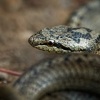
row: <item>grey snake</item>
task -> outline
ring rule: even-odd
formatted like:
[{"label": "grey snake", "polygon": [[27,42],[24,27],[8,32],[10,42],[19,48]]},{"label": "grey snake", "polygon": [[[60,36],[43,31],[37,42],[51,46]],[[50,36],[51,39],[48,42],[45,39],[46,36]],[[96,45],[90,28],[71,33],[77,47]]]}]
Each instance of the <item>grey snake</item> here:
[{"label": "grey snake", "polygon": [[[45,28],[39,31],[35,34],[30,37],[28,41],[34,47],[45,51],[61,53],[66,53],[62,56],[58,57],[40,62],[40,63],[33,66],[27,71],[15,82],[13,86],[23,95],[28,99],[26,100],[38,100],[42,99],[45,100],[49,100],[50,98],[56,100],[60,100],[59,99],[55,99],[60,96],[56,96],[57,91],[61,92],[61,100],[100,100],[100,96],[99,98],[100,92],[100,33],[98,32],[92,31],[91,29],[82,27],[73,27],[61,25],[50,28]],[[55,93],[55,97],[54,99],[53,97],[54,95],[49,93]]]}]

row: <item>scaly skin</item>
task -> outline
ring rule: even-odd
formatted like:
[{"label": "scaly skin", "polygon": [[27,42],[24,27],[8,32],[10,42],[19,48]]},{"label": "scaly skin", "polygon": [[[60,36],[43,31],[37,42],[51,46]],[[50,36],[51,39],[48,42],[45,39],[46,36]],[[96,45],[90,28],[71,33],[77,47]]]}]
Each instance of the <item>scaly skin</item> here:
[{"label": "scaly skin", "polygon": [[[100,100],[100,97],[93,96],[93,94],[89,94],[87,93],[85,94],[81,91],[88,92],[92,92],[100,95],[100,62],[100,56],[94,55],[88,55],[80,54],[74,55],[76,54],[71,54],[63,57],[59,57],[55,59],[49,60],[47,62],[45,61],[37,65],[31,67],[14,85],[20,92],[21,94],[26,95],[26,97],[30,100],[39,100],[40,98],[43,100]],[[99,30],[99,22],[98,17],[100,10],[100,1],[98,0],[94,0],[94,1],[89,4],[88,4],[77,11],[75,16],[72,16],[72,20],[70,21],[70,25],[75,27],[79,25],[82,26],[81,28],[74,28],[65,26],[57,26],[50,29],[51,28],[46,28],[40,31],[29,39],[29,42],[32,46],[42,50],[50,51],[51,52],[52,51],[60,53],[76,52],[95,53],[100,54],[100,33],[98,33],[86,28],[82,28],[84,26],[93,29]],[[47,95],[46,93],[58,91],[56,90],[68,90],[66,91],[65,91]],[[77,92],[78,90],[82,92]],[[92,15],[93,21],[91,18]],[[72,92],[67,91],[69,90]],[[41,97],[46,96],[43,98]],[[90,22],[88,21],[91,20]],[[74,92],[72,91],[75,90]]]},{"label": "scaly skin", "polygon": [[41,30],[35,34],[33,35],[29,38],[29,42],[33,47],[43,50],[51,52],[63,53],[74,52],[80,52],[95,53],[100,54],[100,33],[95,32],[90,29],[81,27],[75,28],[73,28],[69,26],[59,25],[60,26],[56,26],[51,28],[45,28]]},{"label": "scaly skin", "polygon": [[100,32],[100,0],[93,0],[91,3],[91,1],[86,5],[82,7],[81,7],[74,12],[70,17],[67,23],[69,26],[76,27],[78,26],[85,27],[95,30],[99,32]]},{"label": "scaly skin", "polygon": [[[14,86],[21,94],[26,96],[28,100],[39,100],[48,93],[50,93],[61,90],[73,90],[89,92],[95,93],[100,95],[100,56],[98,55],[80,54],[66,54],[66,56],[59,57],[49,60],[42,62],[41,63],[31,67],[26,73],[24,73],[20,79],[18,79],[14,85]],[[84,99],[79,96],[78,99],[81,100],[86,100],[84,96]],[[69,100],[71,100],[70,98]],[[89,100],[91,100],[90,98]],[[94,100],[96,100],[95,98]],[[67,93],[66,94],[67,96]]]}]

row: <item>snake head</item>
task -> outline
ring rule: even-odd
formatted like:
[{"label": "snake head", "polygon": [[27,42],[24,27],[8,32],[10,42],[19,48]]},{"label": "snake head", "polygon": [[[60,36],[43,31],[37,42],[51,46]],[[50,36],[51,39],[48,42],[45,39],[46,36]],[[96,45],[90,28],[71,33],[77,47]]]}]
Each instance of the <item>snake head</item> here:
[{"label": "snake head", "polygon": [[95,41],[95,40],[97,37],[97,36],[94,31],[91,30],[86,28],[74,28],[62,25],[58,26],[57,26],[50,28],[45,28],[39,31],[35,34],[30,37],[28,41],[29,41],[29,42],[32,46],[41,50],[53,52],[53,51],[56,52],[60,53],[73,52],[82,52],[80,51],[89,52],[95,51],[96,47],[97,49],[97,45]]}]

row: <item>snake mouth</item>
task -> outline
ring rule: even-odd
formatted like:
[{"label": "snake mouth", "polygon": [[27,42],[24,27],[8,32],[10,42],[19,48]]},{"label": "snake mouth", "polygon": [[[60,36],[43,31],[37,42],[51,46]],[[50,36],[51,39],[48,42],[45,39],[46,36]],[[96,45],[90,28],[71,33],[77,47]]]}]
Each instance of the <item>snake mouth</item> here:
[{"label": "snake mouth", "polygon": [[51,45],[49,44],[48,46],[48,42],[45,42],[41,41],[43,42],[38,42],[37,40],[37,43],[33,36],[31,36],[28,40],[29,44],[33,47],[37,48],[37,49],[45,51],[47,51],[51,52],[49,51],[54,52],[75,52],[75,50],[73,50],[69,47],[66,47],[59,43],[54,43]]},{"label": "snake mouth", "polygon": [[66,52],[75,52],[73,50],[68,47],[66,47],[59,43],[55,43],[50,45],[50,44],[47,43],[49,42],[42,42],[44,41],[40,42],[36,42],[32,36],[28,39],[29,44],[34,47],[40,50],[52,52],[57,52],[58,53],[63,52],[61,53]]},{"label": "snake mouth", "polygon": [[45,39],[44,41],[39,39],[34,39],[36,38],[32,35],[28,40],[28,41],[31,46],[36,48],[40,50],[52,52],[82,52],[80,51],[85,52],[91,52],[92,49],[90,48],[84,48],[80,49],[79,47],[77,48],[75,48],[67,46],[67,47],[58,42],[46,41]]}]

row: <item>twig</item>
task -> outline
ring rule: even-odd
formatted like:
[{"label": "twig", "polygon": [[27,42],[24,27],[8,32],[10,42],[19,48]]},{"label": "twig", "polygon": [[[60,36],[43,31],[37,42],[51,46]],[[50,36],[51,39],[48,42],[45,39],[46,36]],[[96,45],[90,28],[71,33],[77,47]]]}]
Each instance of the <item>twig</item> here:
[{"label": "twig", "polygon": [[2,72],[12,75],[17,76],[21,76],[22,74],[22,73],[10,70],[2,68],[0,68],[0,72]]}]

